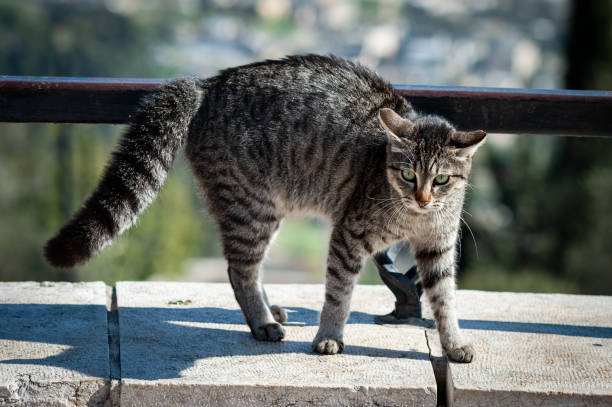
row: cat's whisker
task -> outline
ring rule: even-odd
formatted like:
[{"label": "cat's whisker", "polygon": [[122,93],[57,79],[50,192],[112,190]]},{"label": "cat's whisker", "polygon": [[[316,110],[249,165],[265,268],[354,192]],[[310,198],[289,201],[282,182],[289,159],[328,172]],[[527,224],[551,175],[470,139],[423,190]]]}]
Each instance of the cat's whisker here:
[{"label": "cat's whisker", "polygon": [[388,222],[391,213],[395,212],[399,206],[400,205],[397,205],[395,201],[390,205],[386,205],[384,210],[380,212],[380,213],[385,220],[385,224],[384,225],[386,229]]},{"label": "cat's whisker", "polygon": [[465,225],[470,233],[474,243],[475,247],[476,256],[477,258],[479,257],[477,245],[475,237],[472,230],[469,225],[465,220],[464,218],[460,216],[459,218]]},{"label": "cat's whisker", "polygon": [[384,213],[387,209],[395,206],[396,204],[403,205],[402,201],[404,200],[401,198],[392,198],[387,201],[388,202],[383,202],[379,208],[372,214],[374,215],[378,215],[376,214]]},{"label": "cat's whisker", "polygon": [[463,231],[462,233],[462,228],[459,228],[458,233],[458,240],[457,238],[458,244],[458,257],[456,258],[460,258],[461,257],[462,249],[462,237]]},{"label": "cat's whisker", "polygon": [[380,205],[373,213],[374,217],[375,216],[381,213],[384,213],[387,209],[392,207],[396,205],[396,201],[394,199],[393,201],[385,202]]},{"label": "cat's whisker", "polygon": [[[397,222],[396,225],[396,234],[400,236],[402,235],[402,231],[400,229],[401,225],[402,227],[403,222]],[[406,207],[405,206],[401,208],[401,211],[399,215],[398,213],[398,219],[400,216],[406,216],[407,213],[408,215],[408,211]]]},{"label": "cat's whisker", "polygon": [[394,221],[398,212],[402,210],[402,208],[403,207],[399,206],[395,208],[394,207],[393,213],[389,216],[385,225],[385,229],[389,230],[391,229],[390,226],[392,223],[396,224],[396,228],[392,229],[395,230],[397,230],[397,222]]},{"label": "cat's whisker", "polygon": [[392,215],[393,216],[389,218],[388,225],[389,230],[391,230],[393,234],[397,236],[399,234],[400,230],[400,223],[398,220],[402,211],[403,211],[403,208],[399,207]]}]

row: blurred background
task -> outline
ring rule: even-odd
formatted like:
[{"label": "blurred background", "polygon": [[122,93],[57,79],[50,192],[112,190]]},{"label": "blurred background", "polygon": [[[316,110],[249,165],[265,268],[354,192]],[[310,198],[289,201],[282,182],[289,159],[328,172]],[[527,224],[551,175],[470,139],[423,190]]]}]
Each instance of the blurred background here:
[{"label": "blurred background", "polygon": [[[172,0],[0,0],[0,75],[139,77],[212,76],[221,68],[297,53],[331,53],[360,61],[395,84],[592,89],[612,89],[612,1],[548,0],[529,2],[514,0]],[[461,288],[516,291],[612,294],[612,139],[490,134],[487,145],[476,155],[462,231],[459,282]],[[49,268],[42,259],[41,248],[93,189],[124,126],[0,123],[0,280],[100,280],[104,281],[154,279],[161,280],[226,281],[225,268],[214,224],[203,209],[183,160],[179,159],[162,193],[133,229],[84,267],[64,272]],[[290,218],[286,220],[265,264],[267,282],[323,282],[329,226],[317,219]],[[361,283],[381,283],[373,267],[369,263]]]}]

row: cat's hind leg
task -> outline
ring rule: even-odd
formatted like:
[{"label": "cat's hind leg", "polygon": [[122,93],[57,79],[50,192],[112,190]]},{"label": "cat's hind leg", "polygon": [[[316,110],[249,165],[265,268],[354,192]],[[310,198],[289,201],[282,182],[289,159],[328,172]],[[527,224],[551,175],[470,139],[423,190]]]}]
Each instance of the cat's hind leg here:
[{"label": "cat's hind leg", "polygon": [[288,315],[286,310],[282,308],[277,305],[270,305],[270,303],[266,293],[265,288],[262,287],[264,299],[266,304],[269,308],[272,313],[273,316],[276,321],[282,324],[285,324],[288,320]]},{"label": "cat's hind leg", "polygon": [[284,338],[285,331],[279,322],[284,322],[276,318],[267,303],[259,275],[260,265],[263,259],[268,240],[270,236],[260,230],[260,241],[256,242],[248,238],[244,239],[227,234],[223,236],[224,250],[228,263],[228,274],[236,298],[254,337],[259,340],[278,341]]},{"label": "cat's hind leg", "polygon": [[228,274],[236,298],[254,337],[259,340],[272,341],[278,341],[284,339],[285,331],[279,322],[282,322],[280,307],[275,307],[276,317],[270,308],[260,280],[260,267],[271,238],[280,225],[281,217],[277,215],[273,204],[260,194],[256,198],[235,186],[232,194],[221,193],[217,192],[213,199],[223,200],[223,205],[217,204],[215,210],[219,224],[224,253],[228,263]]}]

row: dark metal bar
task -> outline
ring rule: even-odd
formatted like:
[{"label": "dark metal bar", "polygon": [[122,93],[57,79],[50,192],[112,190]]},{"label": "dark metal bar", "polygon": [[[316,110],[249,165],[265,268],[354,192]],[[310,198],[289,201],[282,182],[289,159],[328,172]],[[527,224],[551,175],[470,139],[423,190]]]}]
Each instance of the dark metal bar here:
[{"label": "dark metal bar", "polygon": [[562,135],[576,135],[612,137],[612,91],[590,91],[556,90],[450,87],[397,86],[398,90],[420,111],[438,114],[448,119],[458,128],[468,130],[477,128],[490,132]]},{"label": "dark metal bar", "polygon": [[140,99],[149,92],[162,84],[163,80],[156,79],[72,78],[42,77],[22,77],[0,76],[0,122],[44,122],[67,123],[97,123],[124,124],[129,122],[138,105]]},{"label": "dark metal bar", "polygon": [[[489,132],[597,136],[612,137],[612,91],[585,91],[452,87],[416,86],[395,86],[419,111],[443,115],[460,129],[483,129]],[[128,123],[143,96],[164,82],[160,79],[73,78],[0,76],[0,122],[54,122],[77,123]]]}]

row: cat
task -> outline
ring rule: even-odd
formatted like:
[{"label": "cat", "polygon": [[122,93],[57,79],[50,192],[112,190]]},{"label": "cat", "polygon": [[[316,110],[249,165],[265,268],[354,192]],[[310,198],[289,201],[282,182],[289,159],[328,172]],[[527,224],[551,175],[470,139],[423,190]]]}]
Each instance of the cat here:
[{"label": "cat", "polygon": [[53,267],[70,268],[85,262],[129,228],[160,191],[177,153],[183,148],[192,171],[198,181],[206,203],[219,228],[231,286],[253,336],[258,340],[277,341],[284,339],[287,313],[277,306],[270,306],[259,278],[259,268],[270,241],[285,215],[293,211],[307,211],[327,218],[332,226],[325,285],[325,299],[312,349],[320,354],[335,354],[344,351],[343,332],[348,315],[352,291],[364,262],[370,255],[402,240],[408,243],[414,254],[420,278],[433,310],[443,348],[451,361],[470,362],[475,352],[461,337],[455,310],[456,245],[465,190],[474,152],[485,141],[485,131],[458,131],[442,117],[418,114],[407,100],[377,74],[356,63],[333,56],[304,55],[260,62],[225,70],[208,79],[183,78],[167,82],[145,99],[127,132],[122,137],[96,189],[66,225],[44,247],[44,256]]}]

